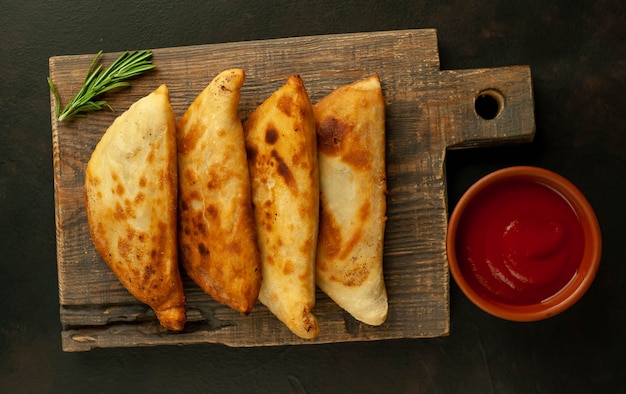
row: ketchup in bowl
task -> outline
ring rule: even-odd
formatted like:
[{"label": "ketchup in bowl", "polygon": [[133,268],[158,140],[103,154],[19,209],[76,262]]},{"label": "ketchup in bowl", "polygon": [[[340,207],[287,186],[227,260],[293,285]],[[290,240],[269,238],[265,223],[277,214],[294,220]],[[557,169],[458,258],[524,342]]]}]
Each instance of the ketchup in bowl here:
[{"label": "ketchup in bowl", "polygon": [[474,289],[486,297],[491,297],[498,301],[519,305],[526,305],[543,301],[557,292],[571,280],[581,260],[584,241],[582,230],[576,214],[566,200],[557,192],[545,185],[526,180],[506,180],[487,188],[468,204],[465,215],[460,221],[456,239],[458,257],[466,263],[461,266],[462,274]]},{"label": "ketchup in bowl", "polygon": [[[451,218],[448,237],[448,250],[451,272],[464,293],[481,308],[495,315],[513,320],[535,320],[547,317],[565,309],[582,295],[595,275],[600,256],[600,235],[596,217],[582,194],[568,181],[552,172],[534,167],[512,167],[489,175],[478,182],[463,196]],[[564,307],[563,302],[571,303]]]}]

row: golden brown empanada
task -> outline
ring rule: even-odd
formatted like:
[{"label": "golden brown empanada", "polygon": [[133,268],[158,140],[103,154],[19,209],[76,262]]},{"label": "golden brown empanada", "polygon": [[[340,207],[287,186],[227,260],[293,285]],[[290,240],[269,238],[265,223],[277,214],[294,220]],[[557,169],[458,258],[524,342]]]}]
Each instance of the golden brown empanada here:
[{"label": "golden brown empanada", "polygon": [[203,90],[190,106],[178,123],[179,217],[179,238],[181,263],[191,279],[216,300],[242,313],[249,313],[257,300],[261,281],[261,271],[254,218],[252,211],[250,183],[242,124],[238,116],[239,93],[245,78],[243,69],[230,69],[222,72]]},{"label": "golden brown empanada", "polygon": [[383,274],[383,246],[386,217],[385,125],[385,109],[380,82],[376,75],[339,88],[318,102],[314,107],[317,131],[320,174],[320,229],[317,253],[316,283],[334,301],[358,320],[370,325],[380,325],[386,320],[388,309],[387,294]]},{"label": "golden brown empanada", "polygon": [[95,247],[107,264],[132,295],[153,308],[161,324],[171,330],[182,330],[186,321],[185,298],[178,267],[176,217],[177,191],[176,136],[175,122],[167,87],[163,85],[149,95],[139,100],[113,122],[97,145],[87,165],[85,185],[86,199],[86,210],[90,231]]},{"label": "golden brown empanada", "polygon": [[253,203],[260,248],[263,276],[259,299],[280,320],[294,333],[303,338],[315,338],[319,333],[318,321],[312,312],[315,302],[315,254],[318,230],[319,198],[319,183],[314,119],[309,96],[300,77],[292,75],[286,83],[255,110],[244,124],[244,129],[252,186]]}]

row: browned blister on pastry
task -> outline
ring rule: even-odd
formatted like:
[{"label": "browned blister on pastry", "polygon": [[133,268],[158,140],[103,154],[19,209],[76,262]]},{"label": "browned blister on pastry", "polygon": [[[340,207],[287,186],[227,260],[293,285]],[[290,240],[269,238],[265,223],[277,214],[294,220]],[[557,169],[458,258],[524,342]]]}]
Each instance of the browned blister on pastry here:
[{"label": "browned blister on pastry", "polygon": [[96,249],[121,282],[137,299],[153,308],[161,324],[171,330],[182,330],[186,321],[185,300],[182,283],[178,267],[176,217],[177,193],[176,136],[175,122],[167,87],[163,84],[154,92],[136,102],[113,122],[97,145],[87,165],[85,185],[86,199],[86,211],[91,235]]},{"label": "browned blister on pastry", "polygon": [[318,286],[340,306],[358,320],[371,325],[380,325],[386,320],[388,309],[387,294],[383,274],[383,246],[386,217],[385,125],[385,109],[380,82],[377,74],[373,76],[339,88],[318,102],[314,107],[317,131],[321,187],[320,206],[320,229],[317,256],[316,279]]},{"label": "browned blister on pastry", "polygon": [[178,123],[179,217],[179,238],[181,263],[191,279],[216,300],[242,313],[249,313],[257,300],[261,281],[261,274],[255,225],[252,209],[250,183],[242,124],[238,116],[239,93],[245,78],[243,69],[230,69],[222,72],[199,94]]},{"label": "browned blister on pastry", "polygon": [[285,84],[255,110],[244,124],[244,128],[252,186],[252,195],[262,263],[263,277],[259,300],[294,333],[303,338],[314,338],[319,334],[320,328],[312,310],[315,304],[315,255],[319,218],[319,184],[315,127],[311,103],[300,76],[291,76]]}]

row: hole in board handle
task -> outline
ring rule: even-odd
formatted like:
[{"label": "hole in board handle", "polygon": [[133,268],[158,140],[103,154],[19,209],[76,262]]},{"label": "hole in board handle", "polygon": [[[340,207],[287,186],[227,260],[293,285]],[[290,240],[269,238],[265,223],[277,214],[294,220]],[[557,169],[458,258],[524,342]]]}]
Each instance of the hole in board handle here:
[{"label": "hole in board handle", "polygon": [[479,92],[474,101],[474,106],[476,114],[483,119],[487,120],[491,120],[497,117],[502,111],[504,107],[504,98],[501,93],[494,89],[486,89]]}]

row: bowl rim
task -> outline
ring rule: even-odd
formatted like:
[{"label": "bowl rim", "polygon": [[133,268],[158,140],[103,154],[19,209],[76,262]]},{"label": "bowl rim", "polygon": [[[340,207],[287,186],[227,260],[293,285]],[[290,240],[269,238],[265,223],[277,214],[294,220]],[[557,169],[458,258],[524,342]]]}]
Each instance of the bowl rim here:
[{"label": "bowl rim", "polygon": [[[446,250],[450,271],[455,281],[466,297],[482,310],[494,316],[511,321],[527,322],[542,320],[556,315],[566,310],[576,303],[589,288],[594,279],[600,264],[602,247],[601,231],[597,217],[591,205],[581,191],[570,181],[557,173],[540,167],[530,166],[515,166],[500,169],[485,175],[467,189],[456,205],[450,218],[446,238]],[[543,184],[562,196],[569,204],[577,215],[582,228],[585,242],[581,263],[576,273],[570,282],[553,296],[537,304],[525,305],[511,305],[484,297],[474,290],[462,275],[456,255],[456,237],[459,223],[468,205],[480,192],[496,183],[511,179],[527,180]]]}]

